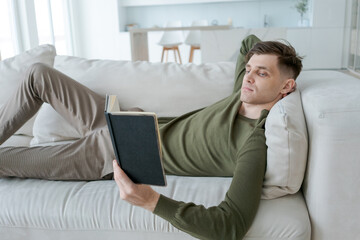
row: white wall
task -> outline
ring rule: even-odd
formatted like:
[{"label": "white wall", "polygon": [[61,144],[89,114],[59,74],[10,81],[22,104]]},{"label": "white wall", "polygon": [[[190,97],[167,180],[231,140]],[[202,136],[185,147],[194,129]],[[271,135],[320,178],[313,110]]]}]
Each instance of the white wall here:
[{"label": "white wall", "polygon": [[88,58],[119,59],[119,52],[128,50],[129,46],[126,46],[119,44],[121,38],[119,32],[119,27],[118,4],[117,0],[78,0],[74,1],[71,1],[73,13],[74,39],[75,39],[74,45],[74,51],[76,56]]},{"label": "white wall", "polygon": [[[299,46],[303,48],[303,54],[312,58],[306,61],[309,65],[309,68],[316,65],[319,68],[346,68],[348,60],[349,34],[349,26],[351,14],[350,13],[350,8],[352,0],[314,0],[313,11],[313,23],[312,28],[308,32],[300,33],[302,32],[297,33],[295,28],[293,37],[294,47]],[[302,41],[308,41],[309,45],[304,45]]]},{"label": "white wall", "polygon": [[[351,0],[315,0],[312,11],[314,15],[312,25],[312,27],[306,28],[286,28],[284,33],[278,29],[258,29],[260,35],[258,36],[263,40],[275,40],[277,38],[283,38],[289,41],[301,55],[305,57],[303,61],[304,67],[306,69],[346,68],[348,60],[348,52],[349,36],[348,32],[349,24],[348,14]],[[202,38],[202,62],[235,61],[234,55],[237,53],[242,39],[247,35],[255,31],[252,29],[236,29],[225,32],[206,32]],[[269,33],[278,31],[277,36],[270,36]],[[261,35],[265,35],[265,39]]]},{"label": "white wall", "polygon": [[[306,56],[304,62],[307,68],[317,67],[320,68],[335,68],[346,67],[348,58],[347,53],[349,40],[347,33],[349,23],[347,14],[351,0],[313,0],[313,4],[309,12],[313,13],[312,24],[313,28],[287,28],[287,39],[299,50],[300,54]],[[121,1],[115,0],[78,0],[72,1],[74,12],[74,21],[76,38],[75,47],[76,48],[75,55],[88,58],[100,58],[124,60],[131,60],[129,34],[126,32],[118,32],[124,22],[127,13],[120,5]],[[161,48],[155,44],[160,37],[159,32],[155,32],[149,35],[149,55],[150,61],[160,61]],[[228,45],[234,46],[233,51],[238,51],[239,43],[242,40],[236,35],[226,37],[226,41],[232,40],[237,42]],[[184,64],[188,59],[188,47],[182,44],[180,48]],[[195,63],[202,62],[198,51],[195,57]],[[295,0],[288,0],[294,4]]]}]

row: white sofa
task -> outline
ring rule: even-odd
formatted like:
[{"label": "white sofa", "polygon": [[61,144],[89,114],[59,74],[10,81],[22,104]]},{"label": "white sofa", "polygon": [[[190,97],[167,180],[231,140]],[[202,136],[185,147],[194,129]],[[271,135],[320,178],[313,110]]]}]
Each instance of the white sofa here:
[{"label": "white sofa", "polygon": [[[263,196],[257,215],[245,239],[360,239],[360,229],[356,227],[360,219],[360,198],[358,170],[360,166],[360,80],[338,71],[322,71],[303,71],[298,80],[298,87],[304,111],[298,111],[306,120],[306,130],[295,134],[309,137],[307,148],[291,145],[287,154],[295,158],[299,155],[305,155],[304,167],[300,164],[296,176],[291,175],[285,184],[271,185],[265,175]],[[0,239],[193,239],[191,236],[176,229],[166,221],[140,208],[132,206],[120,200],[118,190],[114,181],[51,181],[35,179],[1,178],[0,183]],[[208,105],[224,97],[232,91],[235,63],[223,63],[198,65],[156,64],[141,62],[131,63],[101,60],[89,60],[72,57],[56,56],[52,46],[44,46],[15,59],[11,64],[5,63],[0,64],[0,106],[18,84],[6,82],[10,77],[17,81],[21,81],[21,74],[29,64],[40,61],[52,65],[101,94],[114,92],[119,95],[121,104],[125,109],[134,106],[154,111],[161,116],[175,116],[187,111]],[[57,144],[72,141],[80,136],[77,132],[48,106],[44,105],[36,117],[30,121],[12,137],[0,147]],[[216,205],[222,201],[232,178],[167,176],[168,187],[154,187],[158,192],[178,200],[189,201],[208,206]],[[290,126],[293,122],[284,109],[285,103],[280,103],[279,108],[287,128],[299,129],[298,125]],[[268,172],[274,166],[268,161]],[[302,182],[307,158],[306,173]],[[298,184],[288,184],[295,179]],[[296,153],[300,147],[302,152]],[[114,75],[114,71],[120,74]]]}]

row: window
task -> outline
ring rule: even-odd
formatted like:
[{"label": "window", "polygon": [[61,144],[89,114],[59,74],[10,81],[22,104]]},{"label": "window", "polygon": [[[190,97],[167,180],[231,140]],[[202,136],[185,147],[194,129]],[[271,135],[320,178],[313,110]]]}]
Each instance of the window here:
[{"label": "window", "polygon": [[69,55],[73,55],[72,46],[72,40],[70,22],[70,15],[69,0],[28,0],[24,1],[4,0],[0,0],[0,56],[2,59],[7,58],[31,48],[35,47],[41,44],[50,44],[55,45],[58,54]]},{"label": "window", "polygon": [[0,60],[15,55],[15,51],[13,35],[11,25],[12,27],[12,22],[11,7],[10,0],[0,0]]},{"label": "window", "polygon": [[67,34],[66,27],[67,20],[67,16],[65,12],[66,5],[66,1],[62,0],[34,0],[35,5],[36,21],[39,43],[40,44],[50,44],[55,45],[58,54],[71,54],[71,45],[69,41],[67,41],[66,34]]}]

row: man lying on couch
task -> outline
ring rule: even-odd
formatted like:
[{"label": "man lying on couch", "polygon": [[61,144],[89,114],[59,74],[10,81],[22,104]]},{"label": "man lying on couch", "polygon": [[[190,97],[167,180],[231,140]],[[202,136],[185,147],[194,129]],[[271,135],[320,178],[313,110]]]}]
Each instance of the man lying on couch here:
[{"label": "man lying on couch", "polygon": [[241,239],[247,232],[255,216],[259,204],[266,163],[266,149],[264,127],[267,114],[273,105],[284,96],[293,91],[295,87],[295,81],[302,68],[301,59],[292,47],[279,42],[261,42],[254,36],[248,36],[242,43],[235,73],[235,84],[233,92],[230,96],[212,105],[176,118],[159,118],[161,140],[163,145],[163,160],[166,174],[190,176],[229,176],[234,177],[224,200],[217,206],[206,208],[190,203],[179,202],[158,194],[150,186],[134,184],[113,160],[114,154],[104,115],[104,98],[58,71],[43,64],[34,64],[27,72],[24,80],[13,97],[0,110],[0,145],[40,109],[43,102],[47,102],[82,134],[82,138],[72,143],[52,146],[30,147],[0,147],[0,177],[12,176],[64,180],[87,180],[108,179],[113,172],[120,191],[121,198],[133,204],[149,210],[167,220],[176,227],[196,237],[204,239]]}]

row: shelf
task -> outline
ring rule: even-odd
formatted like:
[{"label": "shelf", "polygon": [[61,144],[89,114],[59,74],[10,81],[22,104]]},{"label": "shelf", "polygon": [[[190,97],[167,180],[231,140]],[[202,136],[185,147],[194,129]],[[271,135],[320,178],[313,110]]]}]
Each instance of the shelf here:
[{"label": "shelf", "polygon": [[147,6],[152,6],[167,5],[186,4],[206,3],[211,3],[230,2],[250,1],[260,1],[258,0],[153,0],[151,1],[147,0],[122,0],[122,6],[124,7],[128,7]]},{"label": "shelf", "polygon": [[173,31],[200,30],[204,31],[219,30],[227,30],[232,28],[232,26],[228,25],[219,25],[217,26],[197,26],[179,27],[174,27],[158,28],[160,27],[154,28],[135,28],[130,30],[129,32],[134,33],[144,33],[154,31]]}]

